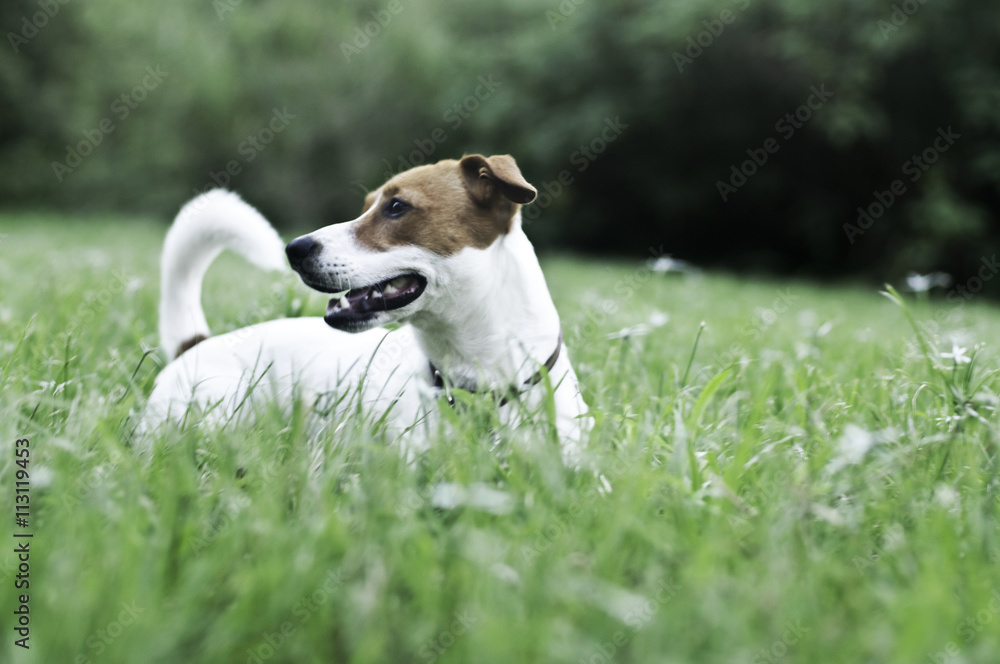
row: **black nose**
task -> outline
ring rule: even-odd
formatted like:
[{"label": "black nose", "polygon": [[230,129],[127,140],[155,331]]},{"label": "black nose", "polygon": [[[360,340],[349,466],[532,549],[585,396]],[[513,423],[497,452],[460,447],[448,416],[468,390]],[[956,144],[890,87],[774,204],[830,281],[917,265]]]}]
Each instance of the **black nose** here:
[{"label": "black nose", "polygon": [[319,251],[322,246],[308,235],[294,239],[286,247],[286,254],[292,267],[298,267],[305,259]]}]

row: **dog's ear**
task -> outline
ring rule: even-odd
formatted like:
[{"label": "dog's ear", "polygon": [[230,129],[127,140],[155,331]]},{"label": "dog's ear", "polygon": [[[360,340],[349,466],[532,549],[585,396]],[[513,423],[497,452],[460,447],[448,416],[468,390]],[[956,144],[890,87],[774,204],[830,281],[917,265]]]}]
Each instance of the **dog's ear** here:
[{"label": "dog's ear", "polygon": [[488,206],[498,203],[497,196],[501,196],[508,201],[518,204],[528,204],[538,195],[536,189],[524,179],[513,157],[506,155],[486,157],[477,154],[464,156],[460,162],[460,168],[471,196],[479,205]]}]

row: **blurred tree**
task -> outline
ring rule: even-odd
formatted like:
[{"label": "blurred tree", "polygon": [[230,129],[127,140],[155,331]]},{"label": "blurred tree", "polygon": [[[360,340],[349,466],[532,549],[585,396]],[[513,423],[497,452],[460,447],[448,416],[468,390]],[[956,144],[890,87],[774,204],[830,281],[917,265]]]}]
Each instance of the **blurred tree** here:
[{"label": "blurred tree", "polygon": [[49,203],[56,183],[49,166],[50,156],[57,154],[62,146],[68,119],[62,111],[72,103],[72,96],[80,84],[73,66],[86,52],[86,41],[79,24],[79,19],[57,2],[39,3],[22,0],[11,0],[0,4],[0,25],[4,30],[4,44],[0,49],[0,200],[9,205],[32,206]]},{"label": "blurred tree", "polygon": [[[223,184],[241,192],[278,223],[302,228],[354,218],[365,192],[402,168],[474,151],[513,153],[542,195],[525,213],[530,235],[540,246],[644,254],[651,246],[710,265],[828,275],[852,273],[885,280],[912,271],[943,269],[963,280],[1000,241],[1000,5],[983,0],[904,0],[900,2],[773,0],[624,0],[617,2],[503,0],[486,5],[389,0],[331,4],[313,0],[282,4],[273,0],[179,0],[168,5],[137,5],[115,0],[94,4],[68,1],[27,41],[0,53],[0,201],[9,206],[152,213],[167,218],[196,191]],[[17,0],[0,7],[0,25],[15,36],[47,2]]]}]

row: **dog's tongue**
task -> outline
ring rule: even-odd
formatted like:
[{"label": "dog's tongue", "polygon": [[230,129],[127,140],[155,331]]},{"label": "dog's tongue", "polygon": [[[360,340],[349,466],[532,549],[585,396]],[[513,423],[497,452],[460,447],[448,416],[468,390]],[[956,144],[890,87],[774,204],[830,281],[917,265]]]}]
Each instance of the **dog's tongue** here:
[{"label": "dog's tongue", "polygon": [[349,312],[362,313],[377,309],[384,309],[384,302],[375,286],[361,289],[356,289],[343,294],[338,298],[332,298],[328,303],[326,314],[341,314]]}]

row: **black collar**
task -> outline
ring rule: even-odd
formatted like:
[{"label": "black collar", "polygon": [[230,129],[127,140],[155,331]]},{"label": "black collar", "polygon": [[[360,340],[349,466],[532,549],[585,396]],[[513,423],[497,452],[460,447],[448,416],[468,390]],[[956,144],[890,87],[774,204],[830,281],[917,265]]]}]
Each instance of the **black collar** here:
[{"label": "black collar", "polygon": [[[499,401],[500,406],[506,405],[510,399],[543,380],[543,374],[541,368],[519,386],[510,386],[506,393],[493,390],[485,391],[493,394]],[[560,329],[556,347],[544,364],[546,372],[551,372],[559,357],[562,346],[562,334]],[[435,388],[442,389],[446,387],[443,374],[434,366],[433,362],[428,362],[432,378],[432,383]],[[454,405],[453,399],[449,394],[448,398],[449,404]],[[480,391],[472,388],[471,392],[476,393]]]}]

